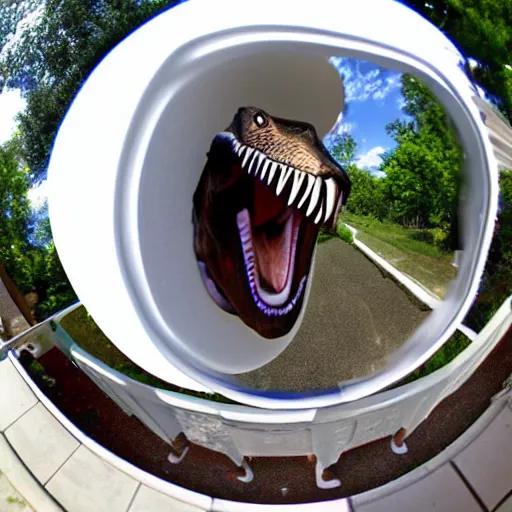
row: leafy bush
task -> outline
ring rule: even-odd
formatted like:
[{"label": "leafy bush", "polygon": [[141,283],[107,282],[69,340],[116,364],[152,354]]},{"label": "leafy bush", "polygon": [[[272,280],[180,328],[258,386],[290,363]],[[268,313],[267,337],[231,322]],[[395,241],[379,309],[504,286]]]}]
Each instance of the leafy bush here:
[{"label": "leafy bush", "polygon": [[427,229],[415,230],[411,233],[411,238],[431,244],[445,251],[449,250],[449,246],[451,241],[450,236],[449,228],[441,227]]},{"label": "leafy bush", "polygon": [[31,377],[35,379],[39,379],[45,384],[49,387],[54,387],[56,383],[56,379],[46,374],[46,372],[42,364],[36,359],[32,359],[27,367],[27,370]]},{"label": "leafy bush", "polygon": [[352,231],[344,224],[340,222],[337,226],[336,228],[336,232],[339,237],[344,241],[350,244],[353,244],[353,240],[354,242]]}]

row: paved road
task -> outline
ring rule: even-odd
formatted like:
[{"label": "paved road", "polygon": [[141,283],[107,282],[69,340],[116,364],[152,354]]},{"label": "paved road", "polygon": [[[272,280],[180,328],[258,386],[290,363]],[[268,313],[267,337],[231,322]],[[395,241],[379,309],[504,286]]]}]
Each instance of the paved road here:
[{"label": "paved road", "polygon": [[285,351],[272,362],[257,370],[237,376],[246,384],[259,389],[287,391],[301,391],[334,388],[339,381],[368,375],[383,366],[386,357],[400,346],[427,315],[402,289],[356,248],[336,238],[318,245],[311,294],[303,323],[296,337]]}]

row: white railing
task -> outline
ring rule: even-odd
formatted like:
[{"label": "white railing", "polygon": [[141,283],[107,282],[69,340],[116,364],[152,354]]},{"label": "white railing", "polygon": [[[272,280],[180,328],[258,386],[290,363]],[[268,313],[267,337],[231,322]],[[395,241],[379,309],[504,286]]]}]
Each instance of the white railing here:
[{"label": "white railing", "polygon": [[323,470],[337,461],[342,453],[357,446],[388,436],[400,435],[392,439],[391,448],[398,453],[406,451],[406,446],[400,439],[411,434],[439,403],[463,384],[503,337],[512,324],[512,297],[510,297],[468,347],[449,364],[429,375],[411,383],[356,401],[319,409],[280,411],[253,408],[248,406],[225,404],[151,387],[134,380],[112,369],[80,348],[60,326],[59,320],[75,306],[54,317],[52,324],[47,322],[32,329],[9,345],[15,353],[29,345],[37,355],[55,345],[69,357],[116,403],[128,414],[134,415],[169,445],[174,454],[170,458],[171,462],[179,462],[186,454],[186,442],[192,442],[227,455],[236,465],[245,469],[246,473],[239,479],[248,481],[253,477],[246,457],[257,456],[279,456],[316,455],[316,470],[317,484],[323,488],[339,485],[337,480],[323,480]]}]

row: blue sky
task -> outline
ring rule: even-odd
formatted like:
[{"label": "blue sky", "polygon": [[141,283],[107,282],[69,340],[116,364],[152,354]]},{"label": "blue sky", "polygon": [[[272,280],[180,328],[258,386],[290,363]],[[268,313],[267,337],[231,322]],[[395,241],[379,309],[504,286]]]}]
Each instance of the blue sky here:
[{"label": "blue sky", "polygon": [[[358,144],[357,160],[359,165],[375,170],[380,162],[379,154],[390,149],[396,145],[393,139],[387,135],[385,128],[386,124],[404,116],[401,110],[403,103],[403,98],[400,92],[400,83],[401,73],[381,68],[370,62],[356,59],[334,57],[330,60],[344,79],[345,99],[347,110],[341,121],[335,129],[337,133],[348,132],[354,137]],[[329,138],[324,141],[328,144]]]}]

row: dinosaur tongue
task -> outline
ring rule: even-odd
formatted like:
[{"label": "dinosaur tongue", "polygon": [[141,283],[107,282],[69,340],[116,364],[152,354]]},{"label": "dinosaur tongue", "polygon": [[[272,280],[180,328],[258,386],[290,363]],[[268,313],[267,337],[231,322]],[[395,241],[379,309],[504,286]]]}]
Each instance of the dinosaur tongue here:
[{"label": "dinosaur tongue", "polygon": [[294,218],[299,213],[286,206],[286,202],[279,198],[263,184],[255,180],[253,209],[251,219],[254,250],[259,271],[261,285],[269,291],[279,293],[284,289],[288,281],[292,250]]}]

